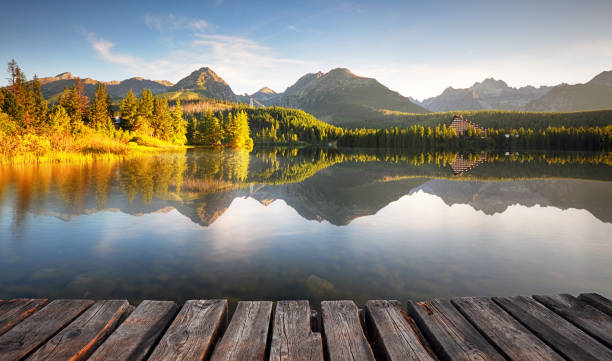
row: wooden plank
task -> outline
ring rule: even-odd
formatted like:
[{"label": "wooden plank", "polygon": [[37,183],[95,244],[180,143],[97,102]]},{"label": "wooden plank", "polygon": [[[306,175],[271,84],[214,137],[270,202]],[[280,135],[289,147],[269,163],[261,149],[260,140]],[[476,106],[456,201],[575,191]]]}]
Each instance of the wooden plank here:
[{"label": "wooden plank", "polygon": [[516,320],[491,300],[483,297],[466,297],[462,298],[453,299],[452,302],[461,312],[479,331],[491,343],[499,350],[503,353],[506,358],[516,361],[522,360],[539,361],[560,361],[564,359],[537,337],[530,332]]},{"label": "wooden plank", "polygon": [[359,318],[358,309],[353,301],[324,301],[322,304],[323,328],[329,361],[341,361],[345,360],[358,361],[374,361],[375,359],[371,348],[364,334]]},{"label": "wooden plank", "polygon": [[190,300],[186,302],[170,327],[166,332],[151,356],[148,361],[177,360],[183,360],[187,361],[198,360],[203,360],[211,354],[214,346],[217,341],[221,331],[227,326],[227,316],[228,304],[227,300]]},{"label": "wooden plank", "polygon": [[611,316],[612,316],[612,301],[596,293],[584,293],[579,295],[579,299],[589,304],[603,312]]},{"label": "wooden plank", "polygon": [[89,360],[94,361],[106,361],[110,360],[119,361],[135,361],[144,360],[153,348],[163,332],[173,319],[179,309],[174,302],[168,301],[158,301],[144,300],[130,315],[93,354]]},{"label": "wooden plank", "polygon": [[514,297],[497,297],[492,299],[496,302],[509,313],[516,318],[524,325],[564,357],[570,360],[581,361],[612,360],[612,351],[607,348],[569,322],[530,297],[522,296]]},{"label": "wooden plank", "polygon": [[270,351],[270,361],[323,361],[324,358],[321,334],[312,331],[310,324],[310,319],[311,313],[308,301],[303,300],[299,301],[278,301],[274,317],[272,341]]},{"label": "wooden plank", "polygon": [[16,299],[8,301],[3,301],[0,305],[0,336],[6,332],[20,322],[41,308],[47,301],[47,299]]},{"label": "wooden plank", "polygon": [[61,329],[69,323],[95,302],[88,300],[55,300],[43,308],[15,326],[0,337],[0,353],[3,361],[20,360],[45,342]]},{"label": "wooden plank", "polygon": [[538,301],[551,309],[608,347],[612,349],[612,317],[604,313],[584,302],[568,294],[564,294],[555,296],[539,295],[533,297]]},{"label": "wooden plank", "polygon": [[474,360],[491,361],[501,361],[506,360],[461,314],[451,303],[449,299],[436,299],[424,302],[408,302],[408,309],[420,329],[424,333],[434,350],[441,360],[451,360],[470,361]]},{"label": "wooden plank", "polygon": [[366,321],[368,325],[368,329],[373,337],[376,346],[379,352],[385,356],[387,360],[391,361],[404,360],[433,360],[433,357],[427,352],[427,347],[419,336],[419,332],[415,323],[398,305],[397,301],[371,300],[366,303]]},{"label": "wooden plank", "polygon": [[228,327],[223,337],[214,350],[211,361],[232,361],[236,360],[247,361],[263,361],[265,356],[266,345],[272,312],[273,303],[267,301],[245,302],[238,302],[236,310]]},{"label": "wooden plank", "polygon": [[124,315],[128,310],[130,306],[127,300],[110,300],[108,301],[98,301],[83,313],[75,320],[33,354],[27,361],[62,361],[66,360],[75,361],[85,360],[115,329]]}]

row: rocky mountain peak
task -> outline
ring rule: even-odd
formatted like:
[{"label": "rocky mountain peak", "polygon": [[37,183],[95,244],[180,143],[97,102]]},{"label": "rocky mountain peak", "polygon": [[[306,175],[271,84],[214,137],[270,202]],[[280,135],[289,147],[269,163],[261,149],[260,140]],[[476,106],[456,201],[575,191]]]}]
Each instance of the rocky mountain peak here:
[{"label": "rocky mountain peak", "polygon": [[276,92],[270,88],[266,86],[262,88],[258,91],[258,93],[267,94],[276,94]]},{"label": "rocky mountain peak", "polygon": [[603,85],[608,86],[612,85],[612,70],[608,71],[605,71],[601,73],[596,76],[590,81],[589,80],[588,84]]},{"label": "rocky mountain peak", "polygon": [[69,72],[64,72],[55,76],[55,78],[62,79],[72,79],[73,77],[71,73]]},{"label": "rocky mountain peak", "polygon": [[226,100],[235,101],[237,98],[227,83],[211,69],[208,67],[203,67],[194,71],[189,75],[182,79],[169,89],[169,91],[184,91],[184,90],[197,92],[206,97]]}]

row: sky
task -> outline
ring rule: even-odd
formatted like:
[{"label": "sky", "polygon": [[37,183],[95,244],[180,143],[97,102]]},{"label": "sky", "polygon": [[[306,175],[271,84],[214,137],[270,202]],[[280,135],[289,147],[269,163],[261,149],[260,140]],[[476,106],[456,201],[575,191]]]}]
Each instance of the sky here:
[{"label": "sky", "polygon": [[[0,61],[8,62],[13,57],[30,79],[35,74],[42,77],[66,72],[103,81],[120,80],[136,76],[176,82],[200,67],[208,66],[225,79],[237,94],[252,93],[265,86],[282,92],[304,74],[341,67],[349,68],[357,75],[375,78],[392,90],[419,99],[439,95],[446,87],[463,88],[489,77],[505,80],[510,86],[572,84],[586,82],[602,71],[612,69],[612,1],[608,0],[423,1],[262,1],[201,0],[176,2],[100,1],[14,1],[3,4],[0,14]],[[1,86],[7,81],[5,76],[0,79]]]}]

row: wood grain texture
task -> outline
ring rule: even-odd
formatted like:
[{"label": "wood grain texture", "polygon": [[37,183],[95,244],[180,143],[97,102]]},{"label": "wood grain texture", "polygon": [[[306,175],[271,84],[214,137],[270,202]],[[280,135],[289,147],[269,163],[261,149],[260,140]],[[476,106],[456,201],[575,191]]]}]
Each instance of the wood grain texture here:
[{"label": "wood grain texture", "polygon": [[61,329],[67,325],[95,302],[89,300],[55,300],[43,308],[12,328],[0,337],[0,355],[2,355],[2,361],[20,360],[45,342]]},{"label": "wood grain texture", "polygon": [[414,322],[406,313],[402,311],[397,302],[380,300],[371,300],[366,303],[366,319],[370,333],[373,338],[378,351],[385,356],[387,360],[391,361],[404,360],[431,360],[435,359],[427,352],[427,346],[424,345]]},{"label": "wood grain texture", "polygon": [[579,299],[589,304],[603,312],[611,316],[612,316],[612,301],[596,293],[584,293],[579,295]]},{"label": "wood grain texture", "polygon": [[137,361],[144,360],[155,345],[163,332],[173,319],[179,309],[174,302],[168,301],[154,301],[146,300],[141,303],[132,313],[93,354],[89,359],[92,361]]},{"label": "wood grain texture", "polygon": [[453,299],[452,302],[471,323],[486,337],[488,341],[494,345],[503,353],[506,358],[516,361],[530,360],[537,361],[560,361],[564,359],[491,300],[483,297],[466,297]]},{"label": "wood grain texture", "polygon": [[342,361],[346,360],[357,361],[375,361],[374,356],[371,348],[366,338],[359,319],[358,309],[353,301],[326,301],[322,302],[322,310],[324,337],[327,347],[328,359],[331,361]]},{"label": "wood grain texture", "polygon": [[191,300],[186,302],[148,360],[153,361],[171,360],[200,361],[209,357],[221,332],[227,325],[227,316],[228,304],[227,300]]},{"label": "wood grain texture", "polygon": [[236,310],[228,327],[221,340],[214,349],[211,359],[213,361],[263,361],[265,357],[266,346],[272,311],[273,303],[268,301],[248,302],[238,302]]},{"label": "wood grain texture", "polygon": [[47,303],[47,299],[16,299],[8,301],[3,301],[0,305],[0,336],[6,332],[20,322],[38,310]]},{"label": "wood grain texture", "polygon": [[608,347],[612,349],[612,317],[604,313],[584,302],[568,294],[556,295],[558,296],[535,295],[534,298],[538,301],[551,309]]},{"label": "wood grain texture", "polygon": [[84,312],[76,319],[40,348],[27,360],[30,361],[75,361],[86,360],[91,354],[115,329],[124,315],[129,310],[129,305],[128,301],[122,300],[110,300],[106,301],[99,301]]},{"label": "wood grain texture", "polygon": [[517,319],[533,333],[542,339],[560,354],[569,360],[580,361],[612,360],[612,351],[563,318],[530,297],[522,296],[517,296],[513,297],[496,297],[492,299],[499,304],[509,313]]},{"label": "wood grain texture", "polygon": [[308,301],[302,300],[300,301],[281,301],[277,302],[274,318],[272,338],[269,361],[323,361],[324,358],[321,334],[311,331],[310,320],[311,313]]},{"label": "wood grain texture", "polygon": [[441,360],[474,361],[501,361],[506,360],[495,349],[461,314],[447,299],[436,299],[417,303],[408,302],[408,310],[438,356]]}]

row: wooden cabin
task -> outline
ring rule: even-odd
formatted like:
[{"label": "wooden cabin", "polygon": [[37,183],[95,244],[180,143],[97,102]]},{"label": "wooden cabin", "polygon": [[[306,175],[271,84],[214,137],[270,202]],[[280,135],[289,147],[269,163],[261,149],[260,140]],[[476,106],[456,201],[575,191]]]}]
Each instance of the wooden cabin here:
[{"label": "wooden cabin", "polygon": [[470,128],[480,132],[481,136],[485,136],[487,131],[475,123],[468,120],[465,120],[462,116],[458,115],[454,115],[454,116],[451,122],[450,127],[455,129],[455,130],[458,135],[462,135]]}]

